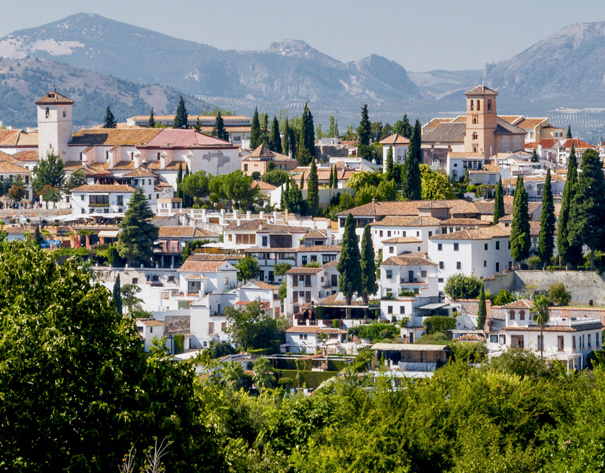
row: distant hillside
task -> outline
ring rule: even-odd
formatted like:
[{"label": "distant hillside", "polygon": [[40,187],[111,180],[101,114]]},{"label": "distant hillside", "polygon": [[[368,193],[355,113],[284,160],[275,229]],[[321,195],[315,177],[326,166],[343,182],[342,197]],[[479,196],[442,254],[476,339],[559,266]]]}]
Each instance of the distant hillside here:
[{"label": "distant hillside", "polygon": [[[148,114],[152,106],[156,114],[175,112],[180,92],[170,88],[158,86],[143,86],[94,72],[38,58],[12,59],[0,59],[0,119],[5,126],[11,125],[17,127],[36,126],[36,109],[33,102],[54,88],[75,100],[73,120],[76,127],[88,126],[102,123],[108,104],[118,120],[137,114]],[[200,113],[210,108],[206,102],[189,96],[184,96],[189,113]]]},{"label": "distant hillside", "polygon": [[471,89],[482,82],[483,71],[479,70],[447,71],[443,70],[436,70],[425,72],[408,72],[408,76],[418,87],[423,96],[428,99],[440,99],[448,95],[458,92],[465,92]]},{"label": "distant hillside", "polygon": [[264,100],[297,100],[321,102],[350,102],[407,100],[421,98],[418,88],[409,78],[404,68],[397,63],[375,55],[355,62],[343,63],[327,56],[301,41],[289,40],[273,44],[267,51],[222,51],[210,46],[179,39],[91,14],[78,14],[40,27],[18,31],[0,39],[0,56],[14,58],[33,56],[65,63],[142,84],[159,83],[193,94]]}]

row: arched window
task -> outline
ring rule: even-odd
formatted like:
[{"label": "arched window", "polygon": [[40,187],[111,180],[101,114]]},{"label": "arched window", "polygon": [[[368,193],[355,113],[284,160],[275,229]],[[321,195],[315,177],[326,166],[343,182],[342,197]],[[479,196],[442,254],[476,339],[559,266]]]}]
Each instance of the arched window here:
[{"label": "arched window", "polygon": [[515,312],[516,311],[513,310],[509,311],[509,320],[515,320]]},{"label": "arched window", "polygon": [[477,100],[477,110],[480,111],[480,100]]},{"label": "arched window", "polygon": [[475,117],[472,118],[472,123],[475,124],[477,124],[477,118]]},{"label": "arched window", "polygon": [[62,115],[64,117],[66,117],[66,112],[67,111],[63,110]]},{"label": "arched window", "polygon": [[45,113],[45,118],[49,118],[49,109],[47,106]]},{"label": "arched window", "polygon": [[472,137],[473,140],[477,140],[478,139],[478,135],[477,132],[473,132]]},{"label": "arched window", "polygon": [[519,316],[519,320],[524,321],[525,319],[525,311],[521,310],[523,311],[520,311]]},{"label": "arched window", "polygon": [[472,99],[470,102],[470,110],[474,110],[474,102]]},{"label": "arched window", "polygon": [[487,106],[487,111],[491,111],[491,106],[492,104],[491,99],[488,99]]}]

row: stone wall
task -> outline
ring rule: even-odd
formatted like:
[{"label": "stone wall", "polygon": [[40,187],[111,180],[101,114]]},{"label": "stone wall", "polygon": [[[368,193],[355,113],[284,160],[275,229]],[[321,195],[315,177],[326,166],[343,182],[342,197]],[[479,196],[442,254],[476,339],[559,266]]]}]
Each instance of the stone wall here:
[{"label": "stone wall", "polygon": [[549,286],[558,283],[563,283],[565,287],[572,295],[571,305],[587,305],[591,303],[596,306],[605,305],[605,279],[593,271],[553,271],[527,270],[525,271],[506,271],[502,274],[492,278],[484,280],[485,288],[495,295],[503,288],[511,292],[523,292],[528,285],[536,287],[538,291],[546,291]]}]

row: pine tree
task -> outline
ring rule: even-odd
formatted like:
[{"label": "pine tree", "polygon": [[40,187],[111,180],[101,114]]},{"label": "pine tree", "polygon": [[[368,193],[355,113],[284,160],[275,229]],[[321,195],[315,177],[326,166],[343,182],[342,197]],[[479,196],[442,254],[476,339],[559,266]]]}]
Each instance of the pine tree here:
[{"label": "pine tree", "polygon": [[307,185],[307,200],[308,208],[310,215],[315,216],[319,214],[319,203],[318,180],[317,169],[314,156],[311,163],[311,165]]},{"label": "pine tree", "polygon": [[127,259],[129,265],[136,266],[143,264],[149,264],[152,262],[154,246],[158,238],[159,229],[151,222],[154,216],[150,208],[142,188],[138,187],[133,193],[128,204],[128,208],[122,221],[118,226],[121,230],[119,237],[118,250],[120,257]]},{"label": "pine tree", "polygon": [[355,229],[356,225],[352,214],[348,214],[345,223],[340,256],[337,266],[339,274],[339,289],[346,298],[346,304],[350,307],[353,296],[362,292],[362,284],[360,260],[361,258]]},{"label": "pine tree", "polygon": [[43,239],[42,234],[40,230],[40,225],[38,224],[36,224],[34,235],[34,241],[37,247],[40,247],[42,243]]},{"label": "pine tree", "polygon": [[479,301],[477,317],[477,330],[484,330],[485,323],[487,315],[486,300],[484,286],[482,283]]},{"label": "pine tree", "polygon": [[220,111],[218,111],[216,116],[215,123],[213,129],[212,135],[222,140],[229,141],[229,135],[225,128],[223,119],[221,115]]},{"label": "pine tree", "polygon": [[261,143],[261,136],[259,113],[256,107],[255,110],[252,121],[251,125],[250,138],[250,149],[253,150],[257,148]]},{"label": "pine tree", "polygon": [[368,114],[368,106],[366,103],[362,108],[361,118],[359,127],[357,128],[358,138],[358,146],[370,146],[371,125]]},{"label": "pine tree", "polygon": [[390,146],[387,153],[386,168],[386,180],[389,181],[393,179],[394,178],[393,173],[394,166],[393,153],[393,146]]},{"label": "pine tree", "polygon": [[510,240],[511,248],[511,257],[518,263],[526,259],[529,255],[530,248],[531,244],[528,208],[528,197],[521,176],[518,176],[514,193],[513,208],[513,218],[511,226]]},{"label": "pine tree", "polygon": [[543,266],[549,264],[554,252],[554,234],[556,221],[554,211],[554,207],[551,183],[551,178],[550,169],[548,169],[543,190],[541,217],[541,225],[539,237],[539,247],[538,249],[541,262]]},{"label": "pine tree", "polygon": [[117,312],[121,315],[123,315],[122,302],[121,292],[120,275],[118,274],[114,283],[113,290],[113,298],[116,309]]},{"label": "pine tree", "polygon": [[557,247],[559,256],[566,267],[575,266],[580,263],[582,256],[582,249],[581,244],[569,240],[570,228],[572,224],[571,219],[571,210],[575,194],[575,190],[577,182],[577,163],[574,144],[572,144],[570,155],[568,159],[567,178],[563,191],[557,229]]},{"label": "pine tree", "polygon": [[179,103],[176,112],[173,124],[173,128],[188,128],[188,116],[184,100],[182,96],[180,96]]},{"label": "pine tree", "polygon": [[281,137],[279,127],[279,123],[275,115],[272,124],[271,132],[270,147],[271,150],[282,155],[283,151]]},{"label": "pine tree", "polygon": [[176,198],[184,199],[183,198],[183,193],[181,188],[180,187],[183,178],[183,174],[182,163],[180,162],[179,164],[176,181]]},{"label": "pine tree", "polygon": [[115,118],[109,106],[107,106],[106,113],[104,120],[104,123],[103,128],[115,128],[117,127],[117,123]]},{"label": "pine tree", "polygon": [[369,296],[376,293],[378,289],[376,281],[376,270],[374,249],[371,234],[371,227],[367,224],[364,229],[361,246],[361,283],[362,287],[361,294],[364,304],[368,304]]},{"label": "pine tree", "polygon": [[602,163],[598,154],[595,150],[589,149],[583,153],[581,166],[576,187],[576,192],[572,203],[570,232],[568,236],[569,243],[581,243],[589,247],[591,260],[591,270],[594,270],[594,253],[605,235],[605,178],[603,174]]},{"label": "pine tree", "polygon": [[[193,205],[193,200],[192,196],[183,192],[182,194],[183,202],[183,207],[186,208],[191,208]],[[190,175],[190,172],[187,163],[183,179],[184,179]]]},{"label": "pine tree", "polygon": [[154,112],[152,107],[150,113],[150,114],[148,122],[148,127],[151,128],[155,128],[156,124],[154,116]]},{"label": "pine tree", "polygon": [[572,126],[568,125],[566,136],[567,139],[571,139],[573,138],[572,134],[571,127]]},{"label": "pine tree", "polygon": [[402,181],[402,195],[405,200],[421,200],[421,178],[419,165],[420,161],[421,127],[419,120],[416,120],[416,122],[408,150],[408,155],[404,162],[401,179]]},{"label": "pine tree", "polygon": [[270,148],[269,123],[268,125],[268,114],[262,114],[261,127],[261,133],[260,137],[261,143],[265,145],[266,147]]},{"label": "pine tree", "polygon": [[494,209],[493,224],[495,225],[499,223],[499,219],[505,215],[504,204],[504,194],[501,176],[498,183],[496,187],[494,205]]}]

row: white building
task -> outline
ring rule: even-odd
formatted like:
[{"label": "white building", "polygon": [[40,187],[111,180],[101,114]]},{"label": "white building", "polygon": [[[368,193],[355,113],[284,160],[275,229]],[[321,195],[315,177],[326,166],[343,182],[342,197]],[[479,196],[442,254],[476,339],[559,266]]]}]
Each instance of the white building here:
[{"label": "white building", "polygon": [[384,298],[411,297],[417,295],[424,298],[439,297],[437,264],[426,258],[424,253],[418,254],[404,254],[387,258],[380,267],[380,297]]},{"label": "white building", "polygon": [[467,169],[470,171],[483,169],[485,165],[485,158],[483,153],[465,152],[449,152],[447,155],[446,171],[451,180],[458,181],[464,178]]},{"label": "white building", "polygon": [[112,184],[87,185],[73,188],[71,201],[72,207],[72,214],[76,216],[94,213],[107,214],[124,213],[135,189],[128,185]]},{"label": "white building", "polygon": [[389,150],[392,148],[393,152],[393,164],[396,165],[403,164],[408,155],[409,145],[409,139],[406,138],[398,134],[394,134],[381,141],[383,145],[383,172],[386,172],[386,167]]},{"label": "white building", "polygon": [[[396,240],[401,243],[392,243],[386,247],[389,256],[397,255],[394,245],[407,245],[406,250],[409,246],[411,251],[428,251],[428,239],[434,235],[439,235],[441,232],[441,219],[430,216],[405,217],[407,216],[387,216],[379,221],[370,224],[374,247],[376,252],[383,246],[383,242],[395,238],[401,238],[404,240]],[[421,242],[415,245],[411,239],[416,239]],[[385,252],[383,248],[383,258],[385,258]]]}]

